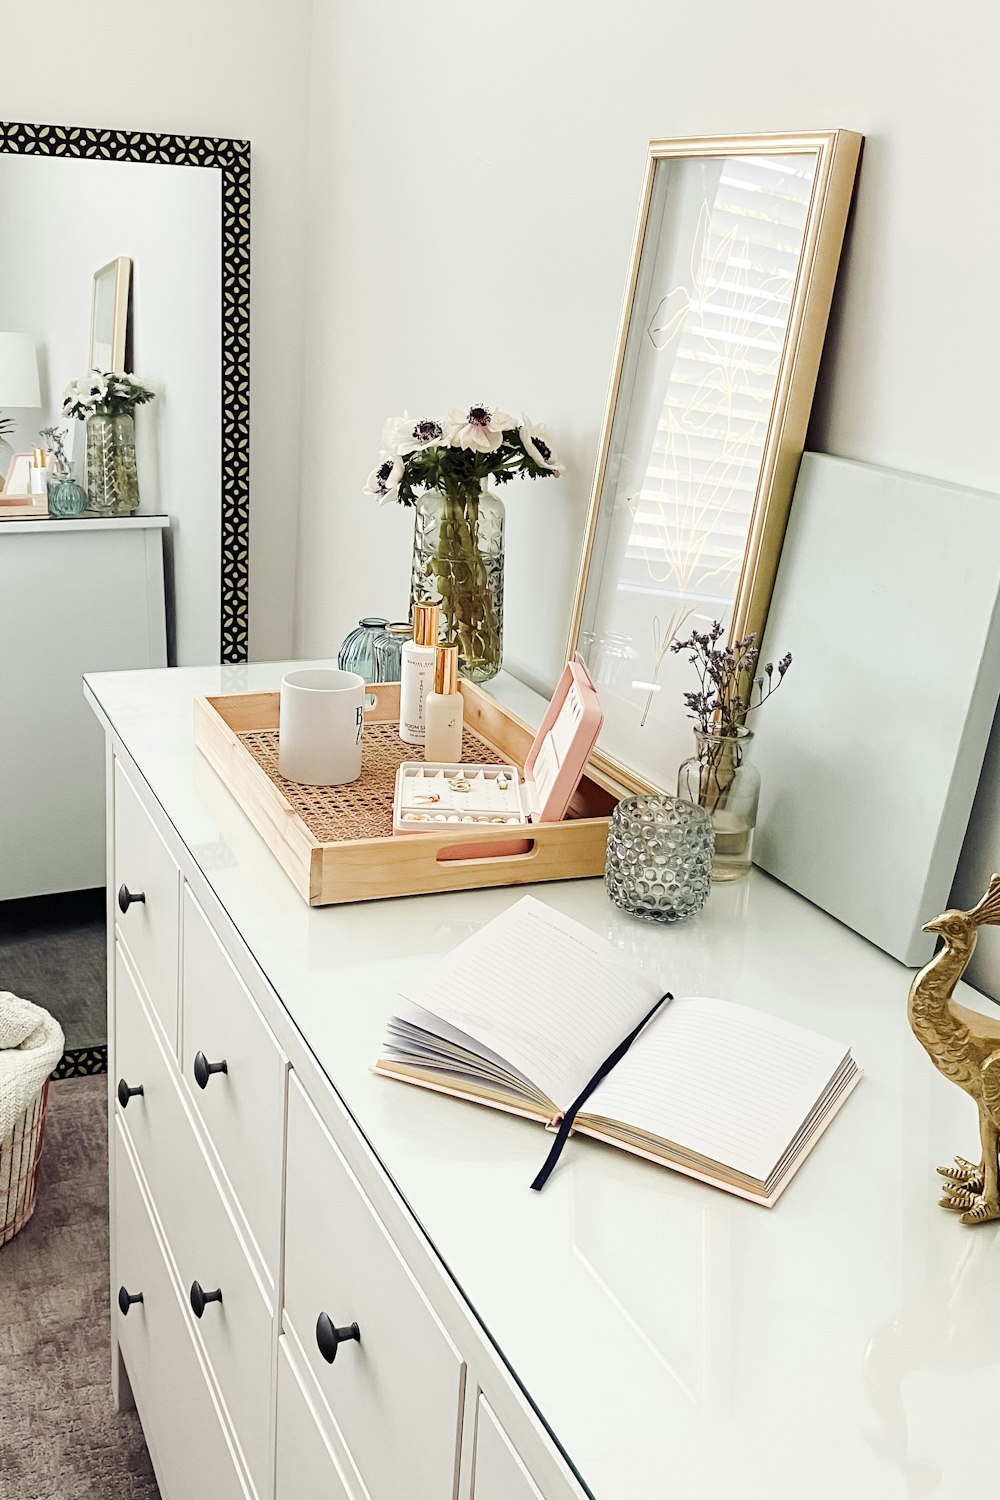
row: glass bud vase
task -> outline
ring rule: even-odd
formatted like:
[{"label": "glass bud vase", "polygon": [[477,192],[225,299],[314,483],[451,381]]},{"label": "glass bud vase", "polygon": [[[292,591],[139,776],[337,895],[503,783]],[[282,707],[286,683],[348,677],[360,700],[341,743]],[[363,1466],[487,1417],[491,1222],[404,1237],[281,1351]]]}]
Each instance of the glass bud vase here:
[{"label": "glass bud vase", "polygon": [[411,581],[411,605],[426,599],[440,604],[440,641],[458,644],[460,675],[479,684],[497,675],[502,661],[504,558],[504,504],[484,484],[465,488],[456,486],[440,491],[427,491],[416,503]]},{"label": "glass bud vase", "polygon": [[744,878],[750,871],[760,791],[760,774],[749,758],[753,737],[752,731],[741,729],[732,735],[694,730],[698,753],[680,766],[678,777],[678,796],[705,809],[711,816],[715,838],[715,855],[712,868],[712,880],[730,881]]},{"label": "glass bud vase", "polygon": [[616,905],[636,917],[669,923],[695,914],[705,905],[710,889],[714,842],[711,815],[687,801],[668,795],[639,794],[622,800],[615,808],[609,828],[605,881],[607,892]]},{"label": "glass bud vase", "polygon": [[87,507],[88,499],[86,492],[73,478],[71,474],[51,474],[47,475],[47,504],[49,515],[60,518],[75,518],[83,515]]},{"label": "glass bud vase", "polygon": [[337,660],[338,668],[361,675],[368,684],[378,681],[374,652],[375,641],[389,622],[383,617],[364,617],[344,640],[339,649]]},{"label": "glass bud vase", "polygon": [[118,516],[131,514],[139,508],[139,495],[136,461],[134,419],[130,413],[109,414],[98,412],[88,415],[86,423],[86,472],[90,508],[99,515]]}]

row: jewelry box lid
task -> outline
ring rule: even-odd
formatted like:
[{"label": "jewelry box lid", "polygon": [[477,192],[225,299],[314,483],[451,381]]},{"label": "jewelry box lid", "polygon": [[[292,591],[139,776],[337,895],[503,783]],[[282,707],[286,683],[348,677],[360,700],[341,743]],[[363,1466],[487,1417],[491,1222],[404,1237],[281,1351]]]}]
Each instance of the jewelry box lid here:
[{"label": "jewelry box lid", "polygon": [[603,713],[594,684],[581,658],[577,655],[564,669],[524,764],[524,780],[531,788],[532,822],[558,822],[564,818],[585,771],[603,721]]}]

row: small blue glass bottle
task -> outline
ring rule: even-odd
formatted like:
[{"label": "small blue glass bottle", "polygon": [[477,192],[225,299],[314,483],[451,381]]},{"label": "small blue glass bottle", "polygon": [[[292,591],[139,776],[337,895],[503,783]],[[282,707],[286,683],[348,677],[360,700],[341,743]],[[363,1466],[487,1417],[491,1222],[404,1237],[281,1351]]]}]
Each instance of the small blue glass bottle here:
[{"label": "small blue glass bottle", "polygon": [[50,473],[47,477],[47,507],[49,515],[58,518],[75,518],[83,515],[87,507],[88,499],[86,491],[70,476],[62,476]]}]

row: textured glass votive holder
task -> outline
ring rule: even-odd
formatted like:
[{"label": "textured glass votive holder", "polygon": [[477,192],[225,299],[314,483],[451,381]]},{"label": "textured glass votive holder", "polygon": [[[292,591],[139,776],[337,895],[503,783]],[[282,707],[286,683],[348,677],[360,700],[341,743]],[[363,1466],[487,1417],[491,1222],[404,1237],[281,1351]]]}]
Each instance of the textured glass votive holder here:
[{"label": "textured glass votive holder", "polygon": [[712,818],[704,808],[668,795],[641,794],[624,799],[615,808],[609,829],[605,883],[609,896],[621,909],[646,920],[672,922],[693,915],[702,909],[710,891],[714,841]]}]

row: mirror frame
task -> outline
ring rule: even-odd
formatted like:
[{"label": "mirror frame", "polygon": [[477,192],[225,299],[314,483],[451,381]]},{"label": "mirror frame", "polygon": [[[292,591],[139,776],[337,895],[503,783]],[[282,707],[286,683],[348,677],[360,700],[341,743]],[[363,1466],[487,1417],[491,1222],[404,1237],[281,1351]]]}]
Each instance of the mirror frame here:
[{"label": "mirror frame", "polygon": [[[834,130],[819,132],[651,139],[601,438],[568,640],[567,660],[578,651],[589,579],[602,510],[605,484],[634,309],[657,164],[663,159],[739,155],[780,155],[816,153],[817,164],[756,489],[733,610],[730,641],[752,632],[762,639],[810,413],[843,240],[864,137],[852,131]],[[597,750],[591,762],[629,792],[664,791],[624,761]]]},{"label": "mirror frame", "polygon": [[248,660],[248,606],[250,409],[250,143],[244,140],[20,123],[0,122],[0,154],[47,156],[193,166],[221,172],[222,325],[221,330],[221,512],[220,661],[226,664]]}]

